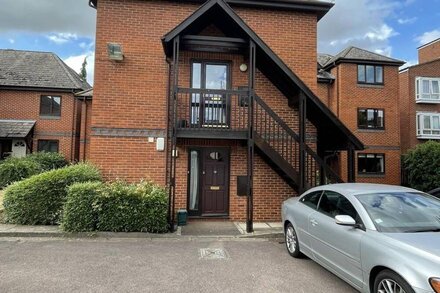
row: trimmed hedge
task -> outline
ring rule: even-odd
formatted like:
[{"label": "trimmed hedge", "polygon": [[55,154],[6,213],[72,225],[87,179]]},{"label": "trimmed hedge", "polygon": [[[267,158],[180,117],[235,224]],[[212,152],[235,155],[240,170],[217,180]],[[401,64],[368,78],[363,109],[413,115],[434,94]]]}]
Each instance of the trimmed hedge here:
[{"label": "trimmed hedge", "polygon": [[6,188],[4,199],[4,205],[7,221],[11,223],[33,225],[40,224],[44,225],[59,224],[63,206],[66,200],[67,192],[67,187],[76,182],[99,181],[101,178],[99,170],[88,164],[78,164],[59,169],[48,171],[15,183]]},{"label": "trimmed hedge", "polygon": [[[168,228],[167,217],[167,197],[165,189],[150,183],[130,184],[119,181],[110,184],[88,183],[76,184],[69,189],[67,202],[65,203],[63,222],[62,226],[64,230],[73,232],[92,231],[92,226],[98,231],[127,232],[146,232],[159,233],[166,232]],[[75,219],[87,219],[83,221],[78,221]]]},{"label": "trimmed hedge", "polygon": [[1,163],[0,164],[0,189],[5,187],[10,184],[14,182],[19,181],[32,176],[49,170],[56,169],[66,166],[68,163],[64,156],[58,153],[39,152],[31,154],[25,157],[19,158],[12,157],[8,158]]},{"label": "trimmed hedge", "polygon": [[97,215],[94,209],[96,199],[104,187],[103,182],[86,182],[84,183],[75,183],[68,188],[67,199],[64,205],[63,211],[62,226],[63,230],[79,232],[87,232],[96,230],[97,219]]},{"label": "trimmed hedge", "polygon": [[403,164],[407,175],[408,185],[412,188],[427,192],[433,189],[440,187],[440,143],[432,141],[427,142],[419,145],[404,156]]}]

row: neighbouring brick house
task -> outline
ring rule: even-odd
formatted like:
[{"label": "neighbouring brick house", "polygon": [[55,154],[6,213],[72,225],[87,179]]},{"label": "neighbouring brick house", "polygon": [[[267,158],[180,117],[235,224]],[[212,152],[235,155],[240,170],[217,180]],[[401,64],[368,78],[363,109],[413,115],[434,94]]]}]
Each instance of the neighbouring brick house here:
[{"label": "neighbouring brick house", "polygon": [[404,154],[410,149],[414,148],[419,144],[431,140],[440,141],[440,38],[432,42],[418,48],[419,58],[419,64],[407,68],[400,71],[400,96],[401,130],[402,152]]},{"label": "neighbouring brick house", "polygon": [[81,109],[74,95],[78,92],[91,87],[84,81],[56,55],[52,53],[11,50],[0,50],[0,160],[10,155],[19,157],[35,151],[56,151],[62,153],[69,160],[73,161],[79,158],[79,137]]},{"label": "neighbouring brick house", "polygon": [[[199,1],[91,0],[89,4],[97,9],[96,53],[94,86],[89,153],[89,159],[100,167],[107,179],[152,180],[170,188],[170,222],[174,221],[175,210],[186,208],[190,216],[224,218],[247,221],[248,230],[252,230],[252,221],[271,221],[280,219],[280,206],[283,200],[315,185],[342,181],[335,169],[346,169],[346,181],[355,181],[355,151],[364,149],[363,144],[314,93],[319,93],[316,67],[317,23],[333,5],[327,2],[294,0],[278,1],[219,0]],[[346,150],[347,158],[329,166],[324,161],[327,155]]]},{"label": "neighbouring brick house", "polygon": [[[395,184],[400,185],[400,141],[399,92],[399,68],[404,62],[354,47],[349,47],[334,56],[323,54],[318,54],[318,95],[336,115],[365,145],[365,150],[356,152],[356,182]],[[329,155],[328,161],[344,159],[347,153],[342,152],[339,154]],[[337,164],[341,167],[340,174],[346,174],[345,164]]]}]

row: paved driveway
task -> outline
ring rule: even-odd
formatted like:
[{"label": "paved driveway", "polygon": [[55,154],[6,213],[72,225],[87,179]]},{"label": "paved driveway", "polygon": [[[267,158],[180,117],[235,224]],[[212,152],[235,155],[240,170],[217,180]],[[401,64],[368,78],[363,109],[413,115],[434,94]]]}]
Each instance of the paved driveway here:
[{"label": "paved driveway", "polygon": [[[315,263],[307,259],[298,260],[290,258],[284,250],[284,245],[274,241],[260,240],[220,240],[208,239],[186,240],[164,239],[151,240],[131,239],[92,240],[88,239],[24,239],[18,240],[0,238],[0,292],[308,292],[355,292],[351,287]],[[205,258],[201,258],[201,249],[204,249]]]}]

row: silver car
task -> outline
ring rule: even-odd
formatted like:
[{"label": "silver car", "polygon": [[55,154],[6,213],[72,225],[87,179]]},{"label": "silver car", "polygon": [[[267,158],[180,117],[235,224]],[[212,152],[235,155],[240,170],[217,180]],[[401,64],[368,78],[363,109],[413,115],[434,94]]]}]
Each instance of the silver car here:
[{"label": "silver car", "polygon": [[361,292],[387,293],[440,292],[440,200],[434,197],[412,189],[394,186],[373,184],[335,184],[322,186],[311,189],[299,197],[287,199],[282,206],[282,216],[285,229],[285,236],[287,251],[292,257],[299,257],[304,254],[341,278]]}]

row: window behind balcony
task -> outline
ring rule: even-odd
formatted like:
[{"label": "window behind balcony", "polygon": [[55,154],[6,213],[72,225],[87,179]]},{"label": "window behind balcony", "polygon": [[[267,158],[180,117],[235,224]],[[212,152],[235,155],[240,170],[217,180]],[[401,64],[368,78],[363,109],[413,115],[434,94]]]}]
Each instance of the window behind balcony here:
[{"label": "window behind balcony", "polygon": [[440,103],[440,78],[433,78],[417,77],[416,80],[416,101],[420,103],[424,102],[431,103]]},{"label": "window behind balcony", "polygon": [[375,84],[382,85],[384,82],[383,70],[383,66],[375,65],[358,65],[358,83],[361,84]]},{"label": "window behind balcony", "polygon": [[369,154],[361,153],[363,154],[358,154],[358,173],[361,174],[376,174],[380,175],[385,173],[385,155],[383,154]]},{"label": "window behind balcony", "polygon": [[440,113],[418,113],[417,116],[417,137],[423,139],[440,139]]},{"label": "window behind balcony", "polygon": [[54,96],[42,95],[40,98],[40,115],[43,116],[50,116],[59,117],[61,113],[61,97],[59,96]]},{"label": "window behind balcony", "polygon": [[358,128],[361,129],[380,129],[378,130],[384,129],[384,110],[380,109],[373,109],[359,108],[358,111]]}]

